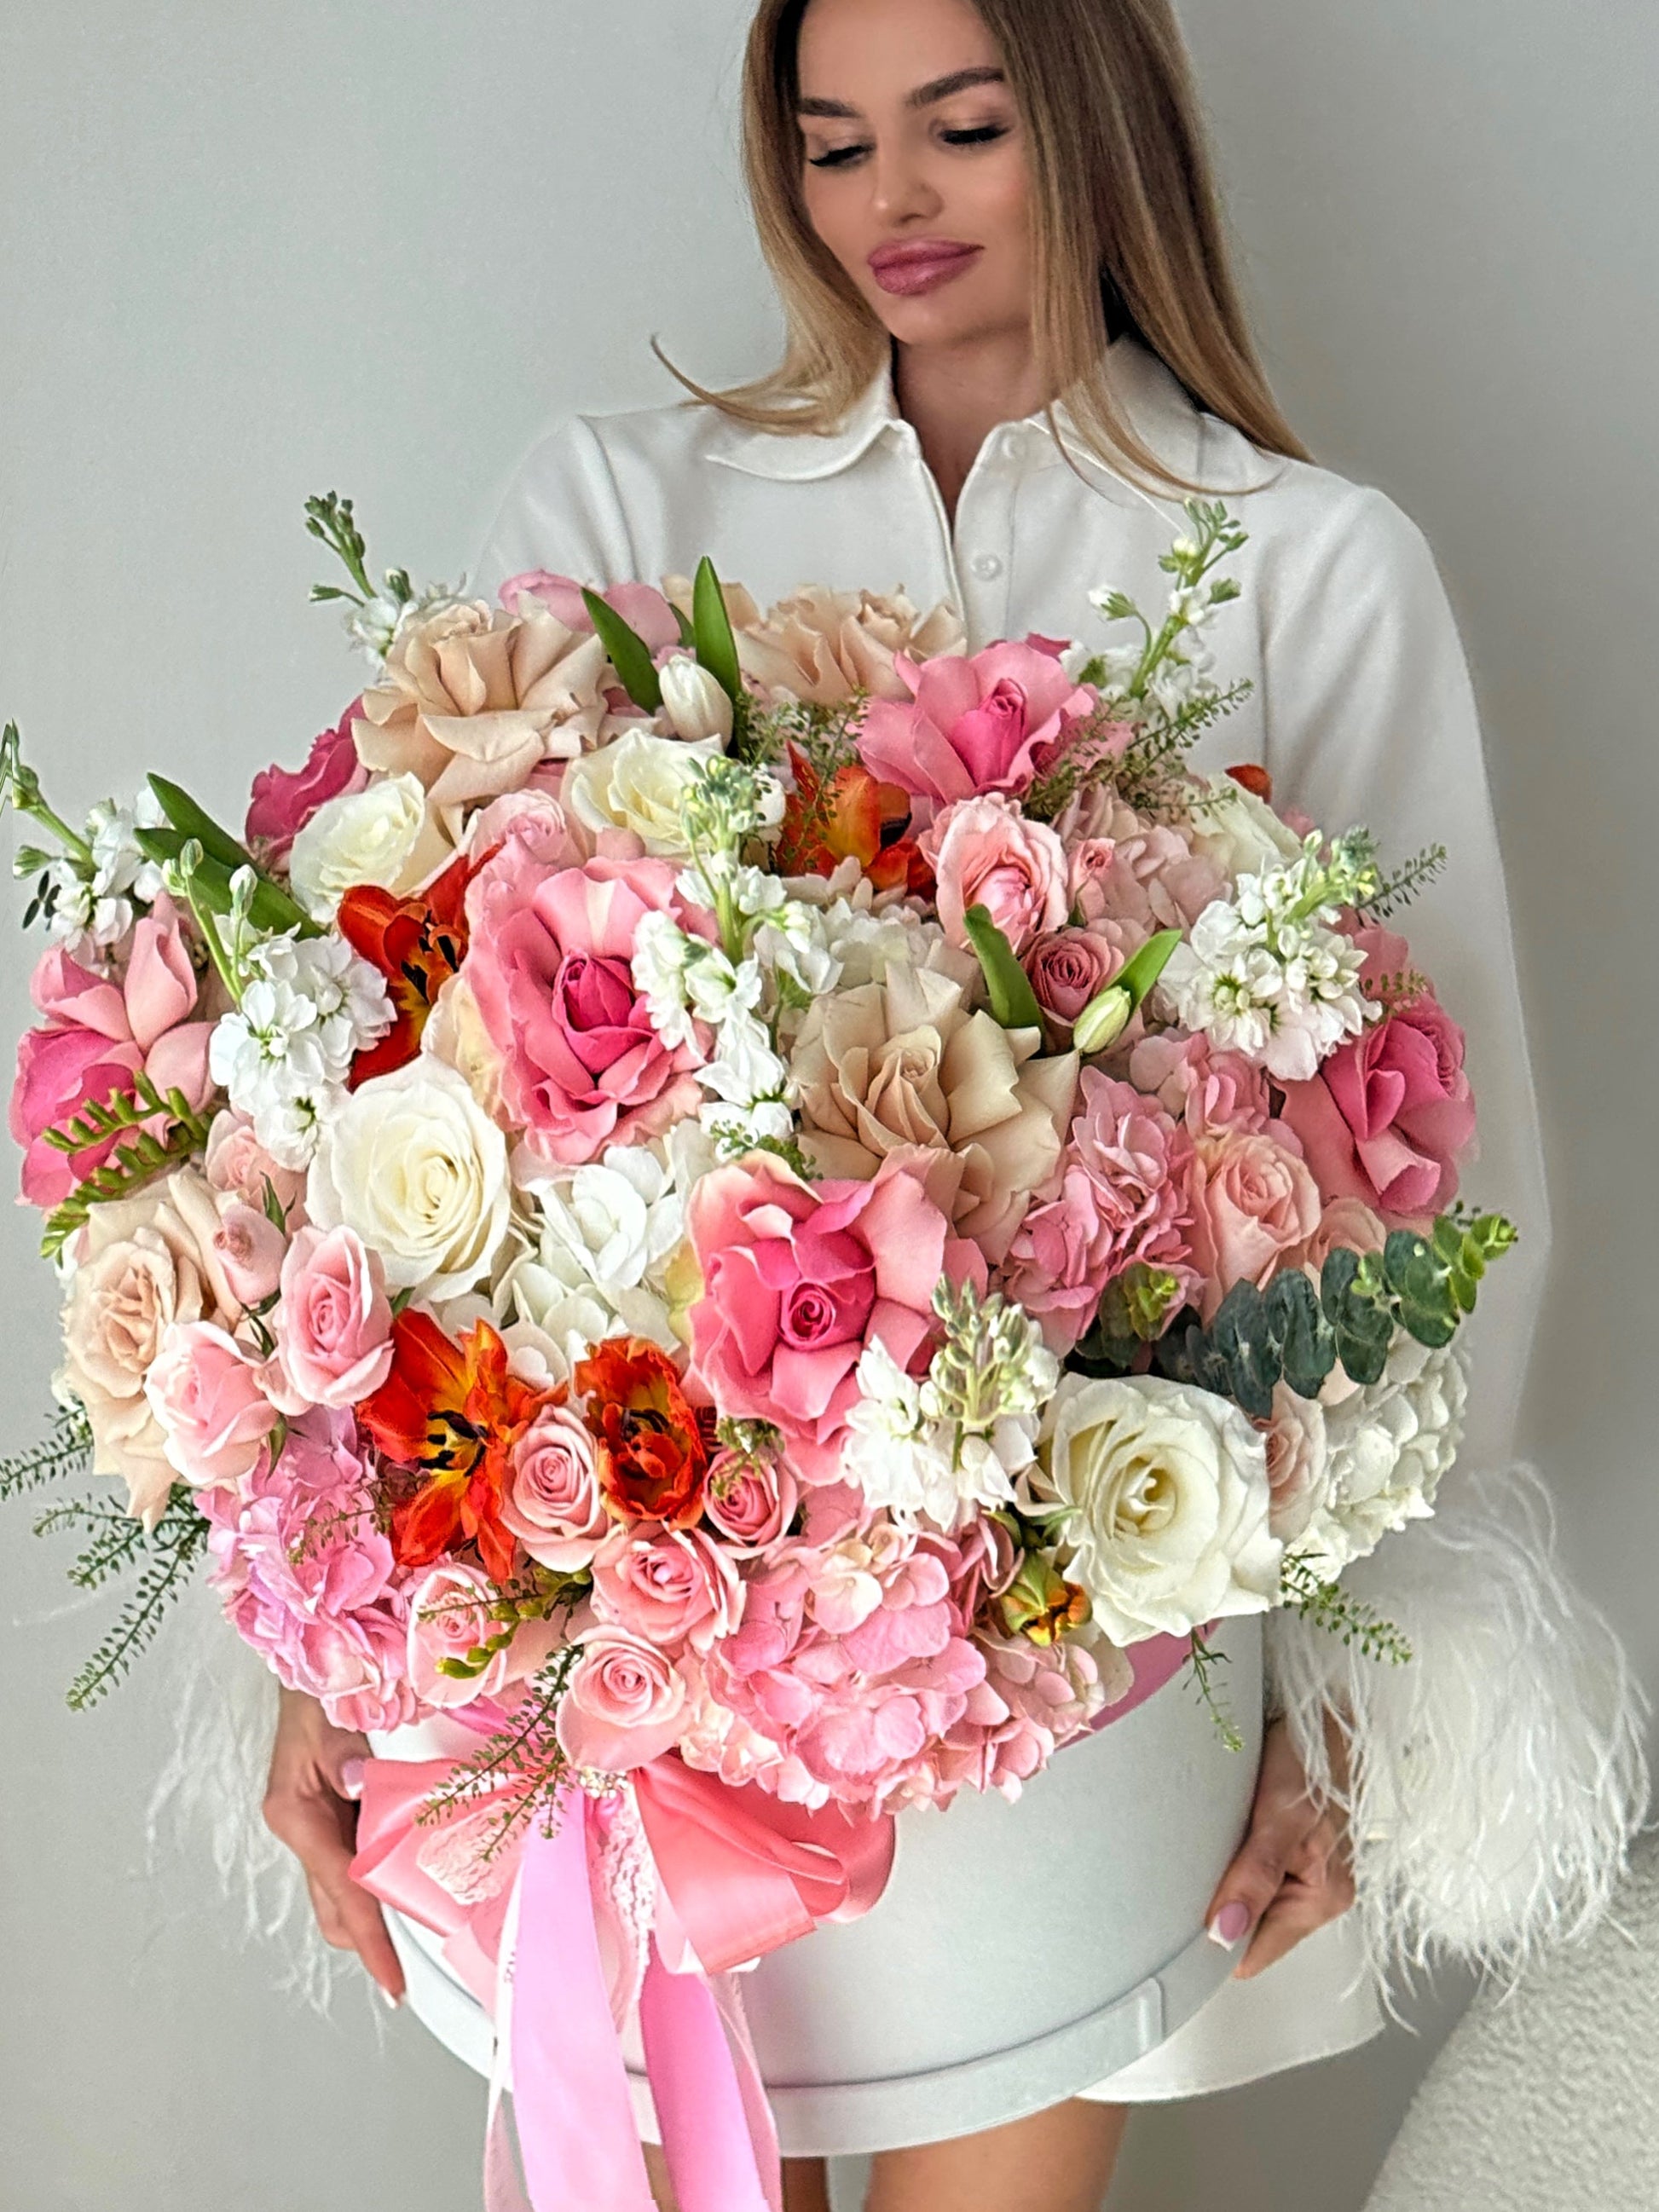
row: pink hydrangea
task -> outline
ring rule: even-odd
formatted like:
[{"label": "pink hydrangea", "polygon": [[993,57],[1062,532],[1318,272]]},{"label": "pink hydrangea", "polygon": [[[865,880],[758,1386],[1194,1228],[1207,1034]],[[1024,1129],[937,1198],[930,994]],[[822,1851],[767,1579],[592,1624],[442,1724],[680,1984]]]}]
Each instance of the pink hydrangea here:
[{"label": "pink hydrangea", "polygon": [[1087,1729],[1108,1700],[1098,1662],[1090,1649],[1068,1637],[1046,1647],[981,1632],[975,1639],[986,1667],[985,1678],[971,1694],[962,1717],[948,1733],[921,1779],[915,1796],[943,1806],[963,1786],[1017,1800],[1025,1783],[1047,1765],[1059,1748]]},{"label": "pink hydrangea", "polygon": [[1236,1051],[1216,1049],[1205,1035],[1186,1036],[1176,1030],[1142,1039],[1129,1054],[1129,1078],[1138,1089],[1155,1096],[1174,1117],[1183,1121],[1194,1139],[1225,1132],[1268,1133],[1284,1142],[1291,1133],[1272,1120],[1268,1084],[1264,1072]]},{"label": "pink hydrangea", "polygon": [[374,1516],[370,1484],[350,1416],[319,1411],[295,1421],[275,1466],[264,1457],[240,1484],[204,1492],[198,1502],[210,1520],[210,1581],[239,1634],[263,1655],[284,1685],[318,1698],[336,1725],[352,1729],[388,1729],[413,1718],[417,1705],[407,1680],[408,1601],[389,1542]]},{"label": "pink hydrangea", "polygon": [[250,846],[259,848],[266,865],[285,865],[295,837],[326,800],[367,787],[369,775],[360,761],[353,736],[353,723],[362,709],[361,696],[346,710],[337,726],[323,731],[314,740],[303,767],[290,771],[275,764],[255,775],[244,832]]},{"label": "pink hydrangea", "polygon": [[1183,1294],[1200,1280],[1189,1251],[1186,1177],[1192,1141],[1158,1102],[1095,1068],[1084,1069],[1080,1101],[1054,1185],[1028,1210],[1000,1273],[1000,1287],[1037,1318],[1050,1348],[1062,1357],[1087,1333],[1105,1285],[1138,1261],[1174,1273]]},{"label": "pink hydrangea", "polygon": [[875,697],[867,708],[858,744],[864,764],[879,779],[898,786],[912,798],[917,826],[924,826],[939,807],[985,793],[1019,796],[1071,727],[1092,712],[1098,695],[1071,681],[1055,655],[1030,642],[1004,641],[971,656],[941,655],[920,665],[904,654],[895,656],[895,669],[915,695],[908,702]]},{"label": "pink hydrangea", "polygon": [[471,947],[461,970],[502,1063],[501,1080],[504,1109],[525,1132],[530,1150],[551,1164],[571,1165],[589,1162],[611,1144],[644,1141],[696,1112],[702,1094],[694,1073],[702,1055],[693,1043],[669,1047],[657,1033],[630,968],[639,923],[647,913],[664,913],[690,933],[713,934],[713,920],[680,898],[674,864],[656,859],[594,857],[579,866],[549,866],[515,835],[474,879],[466,894]]},{"label": "pink hydrangea", "polygon": [[1089,924],[1104,917],[1133,923],[1147,935],[1169,927],[1189,929],[1205,908],[1227,890],[1226,878],[1216,863],[1196,852],[1178,828],[1146,820],[1107,788],[1097,785],[1087,788],[1058,816],[1054,827],[1073,859],[1073,896],[1079,921]]}]

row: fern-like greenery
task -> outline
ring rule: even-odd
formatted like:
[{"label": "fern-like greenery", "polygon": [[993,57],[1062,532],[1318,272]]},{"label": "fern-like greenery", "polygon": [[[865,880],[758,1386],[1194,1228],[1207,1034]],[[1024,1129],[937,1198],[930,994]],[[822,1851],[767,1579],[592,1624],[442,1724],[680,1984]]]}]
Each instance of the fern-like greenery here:
[{"label": "fern-like greenery", "polygon": [[1401,1665],[1413,1658],[1412,1646],[1398,1626],[1378,1615],[1372,1607],[1345,1592],[1339,1583],[1322,1581],[1305,1555],[1287,1552],[1281,1563],[1280,1589],[1283,1602],[1318,1627],[1339,1636],[1346,1646],[1358,1640],[1368,1657]]},{"label": "fern-like greenery", "polygon": [[[42,1237],[41,1252],[51,1258],[85,1224],[93,1206],[125,1198],[167,1169],[195,1156],[206,1144],[207,1123],[176,1087],[163,1095],[147,1074],[139,1074],[133,1093],[117,1092],[100,1103],[88,1103],[66,1125],[46,1132],[46,1142],[70,1157],[112,1137],[125,1137],[105,1162],[80,1182],[71,1194],[48,1215]],[[166,1124],[160,1136],[144,1124],[162,1116]]]},{"label": "fern-like greenery", "polygon": [[149,1531],[111,1498],[73,1499],[47,1509],[34,1523],[38,1536],[72,1528],[91,1539],[68,1571],[70,1580],[79,1588],[94,1591],[118,1577],[137,1571],[137,1581],[116,1622],[70,1686],[66,1698],[72,1710],[82,1711],[100,1700],[130,1670],[136,1657],[154,1641],[173,1602],[182,1594],[192,1569],[205,1553],[209,1528],[185,1485],[175,1484],[156,1526]]},{"label": "fern-like greenery", "polygon": [[1191,1632],[1189,1662],[1194,1680],[1227,1750],[1239,1753],[1243,1747],[1243,1741],[1228,1710],[1218,1698],[1212,1677],[1216,1668],[1229,1663],[1228,1656],[1208,1644],[1199,1629]]},{"label": "fern-like greenery", "polygon": [[1358,910],[1363,920],[1372,921],[1389,918],[1400,905],[1408,902],[1421,889],[1435,879],[1446,862],[1447,852],[1443,844],[1435,843],[1422,849],[1388,876],[1382,878],[1375,892],[1360,902]]},{"label": "fern-like greenery", "polygon": [[54,1481],[86,1473],[93,1449],[92,1433],[84,1412],[78,1406],[60,1411],[46,1438],[0,1461],[0,1500],[11,1498]]},{"label": "fern-like greenery", "polygon": [[416,1815],[418,1824],[434,1825],[488,1802],[494,1814],[477,1848],[485,1863],[495,1856],[532,1822],[538,1820],[544,1834],[551,1834],[557,1822],[559,1794],[570,1777],[570,1766],[556,1734],[556,1711],[580,1653],[575,1644],[567,1644],[527,1683],[524,1698],[507,1723],[452,1771],[447,1779],[424,1801]]}]

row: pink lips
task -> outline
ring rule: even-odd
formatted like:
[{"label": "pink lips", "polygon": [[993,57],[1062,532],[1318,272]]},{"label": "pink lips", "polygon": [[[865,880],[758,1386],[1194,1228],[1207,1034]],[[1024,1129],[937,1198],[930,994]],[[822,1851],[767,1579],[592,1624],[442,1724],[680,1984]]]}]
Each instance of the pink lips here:
[{"label": "pink lips", "polygon": [[938,238],[907,240],[878,247],[868,258],[868,264],[878,283],[890,295],[913,295],[929,291],[963,272],[982,251],[979,246]]}]

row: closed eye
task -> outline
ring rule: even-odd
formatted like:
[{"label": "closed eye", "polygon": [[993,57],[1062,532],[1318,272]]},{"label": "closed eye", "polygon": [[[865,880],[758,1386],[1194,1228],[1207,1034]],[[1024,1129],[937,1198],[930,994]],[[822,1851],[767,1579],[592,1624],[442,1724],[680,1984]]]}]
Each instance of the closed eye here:
[{"label": "closed eye", "polygon": [[824,169],[844,168],[870,149],[866,144],[854,144],[828,149],[823,153],[808,157],[809,166]]},{"label": "closed eye", "polygon": [[946,130],[940,134],[945,143],[956,146],[975,146],[991,143],[1006,136],[1007,127],[1000,123],[961,130]]}]

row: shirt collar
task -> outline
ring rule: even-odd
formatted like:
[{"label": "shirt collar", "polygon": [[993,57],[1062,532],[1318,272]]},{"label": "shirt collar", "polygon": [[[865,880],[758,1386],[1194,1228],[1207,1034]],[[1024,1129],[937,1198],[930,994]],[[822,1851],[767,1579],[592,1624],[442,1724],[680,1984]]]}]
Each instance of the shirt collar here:
[{"label": "shirt collar", "polygon": [[[849,470],[884,435],[915,436],[897,409],[890,363],[883,367],[835,432],[795,435],[757,429],[727,421],[711,446],[709,459],[746,473],[787,482],[814,482]],[[1178,476],[1196,479],[1203,429],[1200,410],[1158,356],[1132,334],[1126,332],[1112,343],[1105,355],[1109,374],[1130,424],[1152,451]],[[1085,444],[1066,405],[1059,402],[1054,410],[1061,441],[1070,455],[1087,471],[1121,484],[1122,471],[1103,460]],[[1039,457],[1033,465],[1057,465],[1064,458],[1041,410],[1012,426]]]}]

